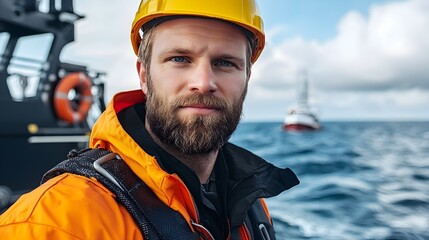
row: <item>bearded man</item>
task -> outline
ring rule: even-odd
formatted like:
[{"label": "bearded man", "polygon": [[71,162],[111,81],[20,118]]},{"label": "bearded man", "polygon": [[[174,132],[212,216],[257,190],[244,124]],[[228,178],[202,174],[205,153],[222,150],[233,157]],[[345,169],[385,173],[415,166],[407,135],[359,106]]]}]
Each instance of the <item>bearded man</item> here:
[{"label": "bearded man", "polygon": [[[264,36],[262,23],[253,0],[225,0],[221,1],[177,0],[166,1],[152,0],[141,3],[132,27],[131,36],[133,47],[138,57],[136,65],[142,89],[116,94],[93,128],[90,141],[91,148],[106,149],[116,154],[153,193],[155,199],[176,212],[185,223],[179,227],[175,219],[161,219],[162,225],[155,227],[172,229],[164,236],[161,230],[157,239],[184,239],[180,235],[182,231],[195,232],[200,239],[275,239],[272,222],[263,199],[274,196],[299,183],[291,169],[280,169],[248,151],[228,142],[239,123],[251,73],[251,67],[260,54],[264,45]],[[75,239],[142,239],[149,238],[145,229],[139,228],[139,221],[133,217],[130,210],[115,201],[116,194],[95,179],[69,173],[65,173],[52,178],[28,196],[19,201],[0,226],[0,231],[21,232],[20,239],[28,239],[30,235],[49,236],[53,239],[62,239],[66,236]],[[21,209],[21,216],[12,218],[10,214]],[[159,219],[152,219],[156,226]],[[166,217],[160,212],[158,218]]]}]

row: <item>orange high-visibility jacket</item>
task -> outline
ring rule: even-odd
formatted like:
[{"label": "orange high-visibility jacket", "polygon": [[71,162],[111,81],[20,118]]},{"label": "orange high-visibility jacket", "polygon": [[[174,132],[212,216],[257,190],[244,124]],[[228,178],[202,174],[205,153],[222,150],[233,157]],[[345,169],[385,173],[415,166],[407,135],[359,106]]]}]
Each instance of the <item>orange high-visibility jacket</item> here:
[{"label": "orange high-visibility jacket", "polygon": [[[24,195],[0,217],[0,239],[89,239],[143,239],[138,227],[127,210],[116,202],[114,194],[95,179],[66,173],[51,179],[31,192]],[[139,102],[143,102],[145,98],[141,90],[118,93],[109,104],[106,110],[93,127],[90,140],[90,147],[95,147],[107,149],[119,154],[131,169],[150,187],[160,200],[181,214],[191,226],[191,220],[199,224],[197,211],[191,194],[180,178],[175,174],[169,174],[160,167],[154,157],[147,154],[124,130],[119,122],[116,114],[123,109]],[[244,225],[238,228],[240,239],[250,239],[248,229]],[[299,183],[292,172],[293,182],[287,184],[289,188]]]}]

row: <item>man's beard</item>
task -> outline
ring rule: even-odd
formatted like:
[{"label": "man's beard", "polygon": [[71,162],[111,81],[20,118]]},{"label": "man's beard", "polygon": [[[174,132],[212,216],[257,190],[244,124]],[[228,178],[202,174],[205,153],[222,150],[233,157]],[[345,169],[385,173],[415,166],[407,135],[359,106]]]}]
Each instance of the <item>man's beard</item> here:
[{"label": "man's beard", "polygon": [[[193,154],[206,154],[217,150],[225,144],[235,130],[241,118],[242,109],[247,90],[247,85],[238,101],[234,103],[229,103],[211,94],[200,94],[194,93],[187,96],[178,97],[172,102],[168,102],[164,99],[154,90],[149,76],[147,76],[148,84],[148,89],[146,107],[147,120],[152,131],[161,142],[179,150],[184,154],[192,155]],[[191,105],[189,104],[201,104],[216,108],[219,114],[211,116],[197,115],[187,115],[180,119],[178,112],[181,106]]]}]

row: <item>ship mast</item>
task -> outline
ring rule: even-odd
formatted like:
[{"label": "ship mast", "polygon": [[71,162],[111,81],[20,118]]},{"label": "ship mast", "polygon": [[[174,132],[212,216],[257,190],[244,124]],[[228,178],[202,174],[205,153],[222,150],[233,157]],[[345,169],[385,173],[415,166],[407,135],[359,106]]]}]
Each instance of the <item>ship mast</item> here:
[{"label": "ship mast", "polygon": [[308,84],[307,71],[303,71],[300,75],[299,80],[300,81],[299,86],[301,86],[302,87],[298,88],[298,101],[299,107],[303,108],[307,108],[308,107],[307,103],[308,99]]}]

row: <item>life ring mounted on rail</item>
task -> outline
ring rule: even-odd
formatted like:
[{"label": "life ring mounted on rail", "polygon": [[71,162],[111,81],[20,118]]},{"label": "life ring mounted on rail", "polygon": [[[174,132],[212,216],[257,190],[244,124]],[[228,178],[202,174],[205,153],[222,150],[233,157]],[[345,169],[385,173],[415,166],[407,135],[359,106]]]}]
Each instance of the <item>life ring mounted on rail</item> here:
[{"label": "life ring mounted on rail", "polygon": [[[77,72],[69,74],[60,80],[55,90],[54,97],[54,108],[56,113],[59,118],[71,124],[76,124],[81,122],[86,119],[86,117],[92,105],[93,99],[91,89],[91,81],[87,75],[81,72]],[[75,89],[80,97],[79,97],[77,109],[74,109],[72,105],[73,100],[69,100],[68,97],[69,92],[74,89]]]}]

